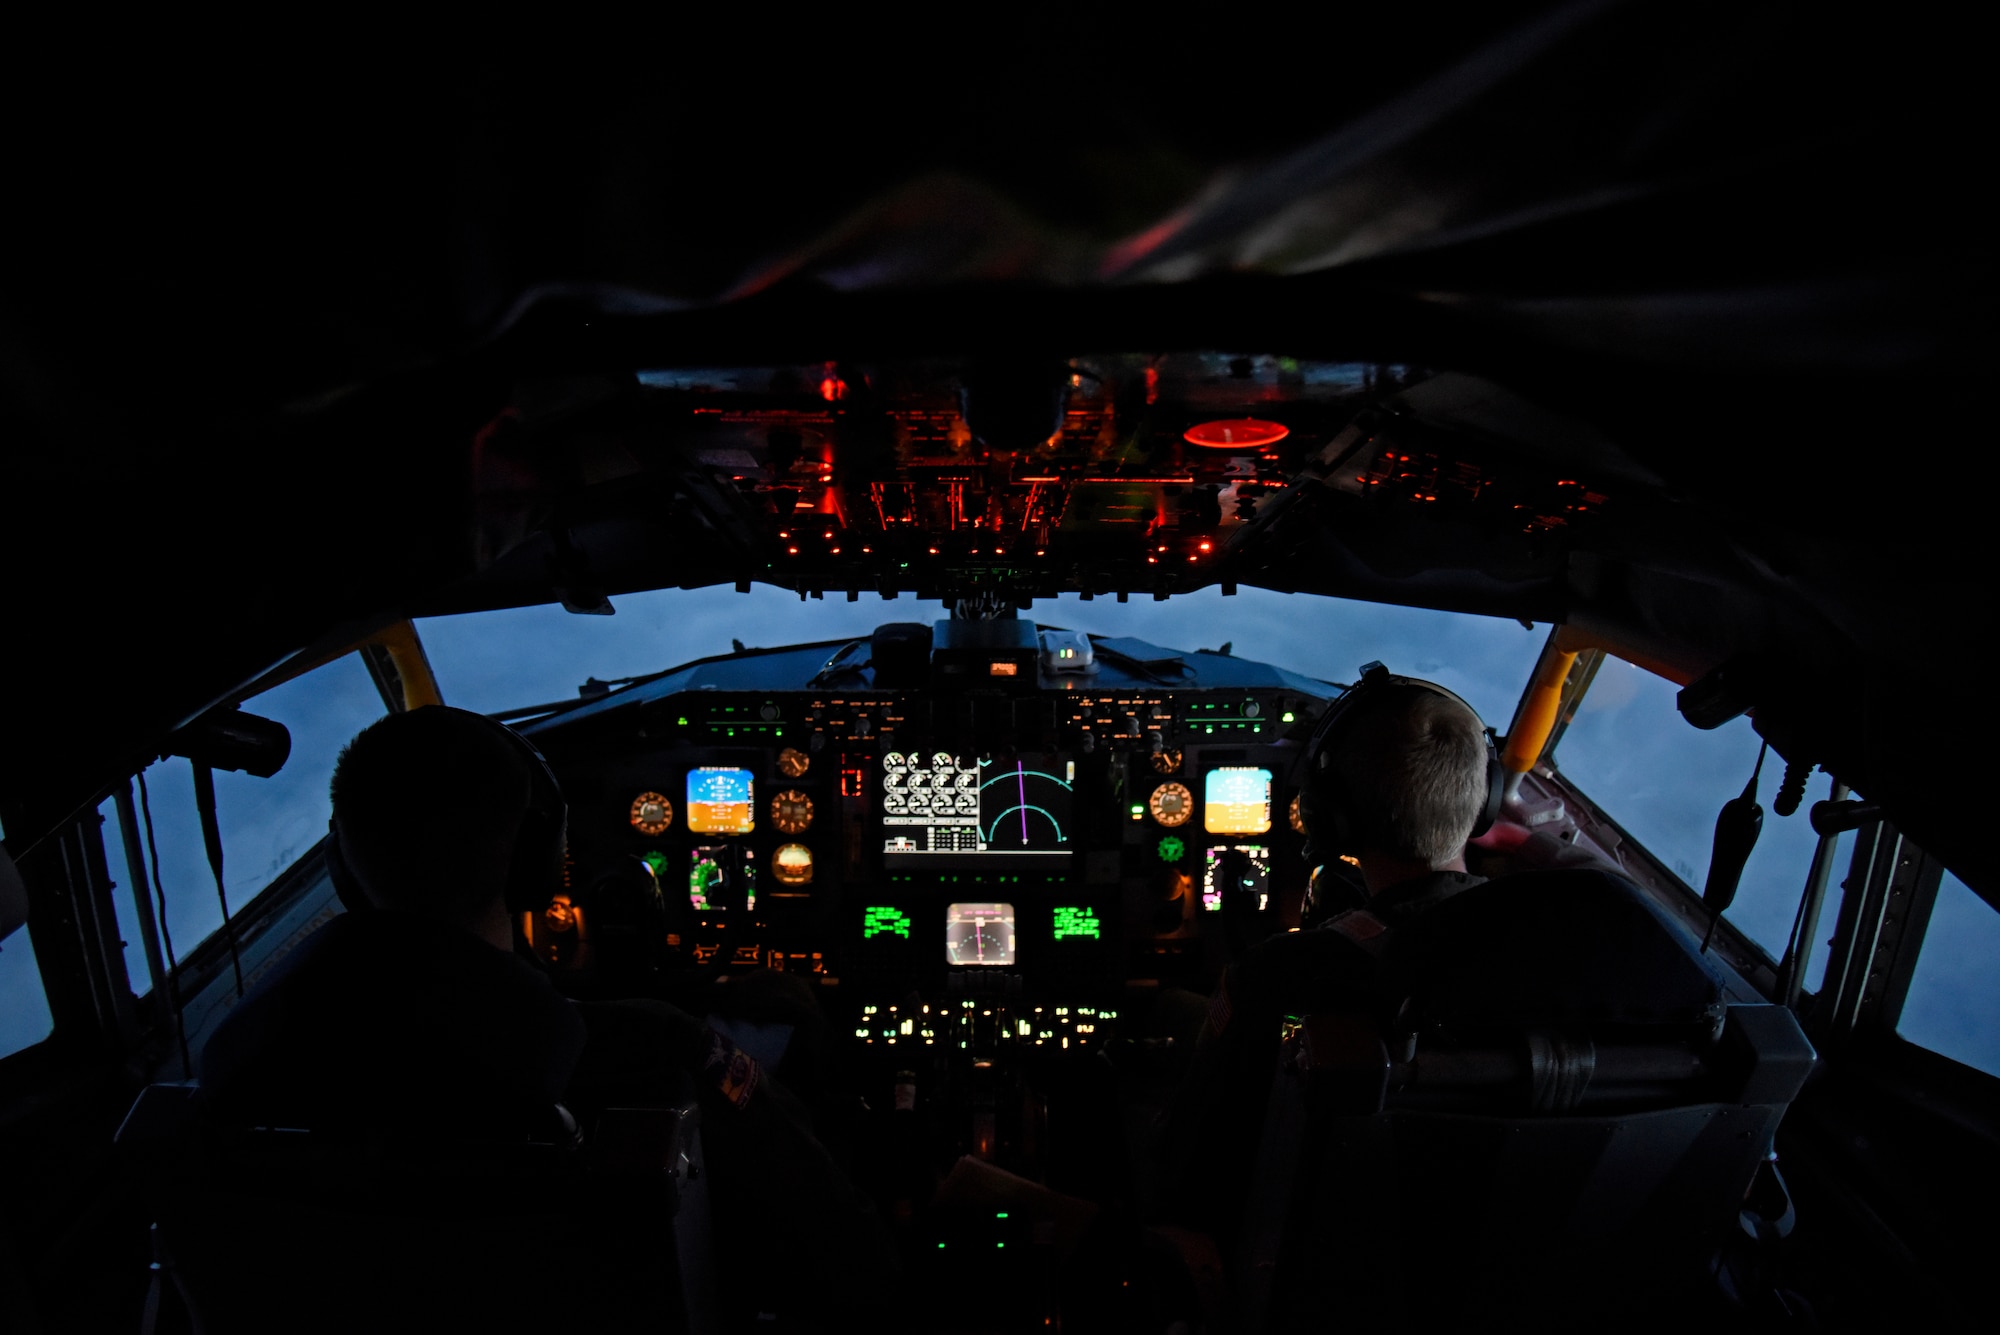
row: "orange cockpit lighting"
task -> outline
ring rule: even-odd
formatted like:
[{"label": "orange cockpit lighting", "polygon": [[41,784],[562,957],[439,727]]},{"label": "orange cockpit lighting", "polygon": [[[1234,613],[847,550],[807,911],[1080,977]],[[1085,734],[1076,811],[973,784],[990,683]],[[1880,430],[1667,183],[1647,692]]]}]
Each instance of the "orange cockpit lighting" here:
[{"label": "orange cockpit lighting", "polygon": [[1289,436],[1289,428],[1280,423],[1259,419],[1244,418],[1216,420],[1199,424],[1184,431],[1184,437],[1189,443],[1205,448],[1239,451],[1255,450],[1278,442]]}]

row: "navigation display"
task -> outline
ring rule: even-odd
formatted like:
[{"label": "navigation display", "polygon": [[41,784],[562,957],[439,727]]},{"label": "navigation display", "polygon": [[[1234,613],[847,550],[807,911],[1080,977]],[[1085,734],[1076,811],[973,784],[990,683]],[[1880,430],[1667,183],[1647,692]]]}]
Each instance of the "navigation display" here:
[{"label": "navigation display", "polygon": [[691,848],[689,870],[689,903],[697,912],[710,913],[735,909],[754,910],[756,901],[757,866],[740,844]]},{"label": "navigation display", "polygon": [[882,758],[882,816],[885,857],[891,866],[910,868],[983,862],[1064,863],[1071,855],[1075,762],[1027,754],[1005,762],[940,752],[889,752]]},{"label": "navigation display", "polygon": [[1202,897],[1203,908],[1208,911],[1221,911],[1226,894],[1240,894],[1247,900],[1254,897],[1254,906],[1259,912],[1267,908],[1269,900],[1270,853],[1268,847],[1260,845],[1214,846],[1206,850]]},{"label": "navigation display", "polygon": [[1006,903],[955,903],[948,906],[946,922],[946,951],[948,962],[956,966],[1002,966],[1015,964],[1016,958],[1014,907]]},{"label": "navigation display", "polygon": [[1204,828],[1212,834],[1263,834],[1271,829],[1272,771],[1261,767],[1219,767],[1208,771],[1205,778]]},{"label": "navigation display", "polygon": [[717,835],[749,834],[754,828],[754,782],[751,770],[737,767],[699,767],[689,771],[687,778],[687,825],[693,833]]}]

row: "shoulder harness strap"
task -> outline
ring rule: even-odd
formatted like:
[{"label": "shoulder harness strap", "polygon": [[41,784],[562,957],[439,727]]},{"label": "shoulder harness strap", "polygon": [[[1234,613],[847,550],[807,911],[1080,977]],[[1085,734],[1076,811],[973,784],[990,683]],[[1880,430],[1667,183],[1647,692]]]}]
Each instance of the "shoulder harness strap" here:
[{"label": "shoulder harness strap", "polygon": [[1326,921],[1321,928],[1340,934],[1373,958],[1379,960],[1385,956],[1395,938],[1395,929],[1365,909],[1351,909]]}]

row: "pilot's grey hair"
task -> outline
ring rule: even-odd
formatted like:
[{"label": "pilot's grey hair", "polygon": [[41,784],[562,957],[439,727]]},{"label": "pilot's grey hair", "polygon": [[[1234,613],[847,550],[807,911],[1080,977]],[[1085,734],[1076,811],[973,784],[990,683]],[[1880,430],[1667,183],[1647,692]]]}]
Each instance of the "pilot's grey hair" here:
[{"label": "pilot's grey hair", "polygon": [[1353,725],[1333,762],[1361,844],[1436,868],[1447,864],[1461,853],[1487,798],[1487,751],[1480,722],[1469,710],[1441,693],[1412,685],[1388,688]]}]

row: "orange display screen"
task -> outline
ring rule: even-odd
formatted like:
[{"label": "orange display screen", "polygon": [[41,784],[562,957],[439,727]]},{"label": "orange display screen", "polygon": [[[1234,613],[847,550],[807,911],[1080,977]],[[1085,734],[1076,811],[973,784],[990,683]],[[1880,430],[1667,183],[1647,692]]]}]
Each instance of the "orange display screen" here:
[{"label": "orange display screen", "polygon": [[702,834],[747,834],[754,830],[754,779],[751,771],[737,767],[701,767],[689,771],[687,779],[687,824],[690,831]]},{"label": "orange display screen", "polygon": [[1271,770],[1260,767],[1218,767],[1207,772],[1204,788],[1204,829],[1212,834],[1261,834],[1271,830]]}]

